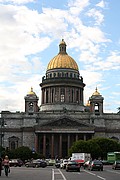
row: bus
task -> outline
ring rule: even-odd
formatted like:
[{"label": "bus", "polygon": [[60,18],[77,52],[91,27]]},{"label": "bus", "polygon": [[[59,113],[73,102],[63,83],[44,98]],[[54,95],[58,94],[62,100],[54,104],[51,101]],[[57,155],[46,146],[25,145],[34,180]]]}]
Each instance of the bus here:
[{"label": "bus", "polygon": [[107,155],[107,162],[111,164],[112,164],[116,161],[120,161],[120,152],[108,152]]}]

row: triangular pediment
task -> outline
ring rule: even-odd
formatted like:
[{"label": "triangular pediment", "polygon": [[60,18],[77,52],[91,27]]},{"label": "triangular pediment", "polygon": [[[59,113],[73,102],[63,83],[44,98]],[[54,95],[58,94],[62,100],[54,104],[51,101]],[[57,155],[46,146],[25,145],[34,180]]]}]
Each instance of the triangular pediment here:
[{"label": "triangular pediment", "polygon": [[65,127],[69,128],[73,128],[78,127],[76,128],[81,127],[91,127],[89,125],[82,123],[77,120],[67,117],[60,117],[60,118],[48,121],[48,122],[42,124],[41,126],[44,127],[50,127],[54,128],[52,127],[67,128]]}]

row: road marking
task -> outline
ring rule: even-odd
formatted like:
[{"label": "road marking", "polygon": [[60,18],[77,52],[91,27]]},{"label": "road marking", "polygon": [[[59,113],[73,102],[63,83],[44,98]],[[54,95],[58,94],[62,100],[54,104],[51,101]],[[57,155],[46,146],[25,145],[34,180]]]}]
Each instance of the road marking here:
[{"label": "road marking", "polygon": [[93,173],[85,170],[83,170],[87,173],[95,176],[96,174]]},{"label": "road marking", "polygon": [[54,169],[52,169],[52,180],[54,180]]},{"label": "road marking", "polygon": [[100,176],[96,176],[101,179],[105,180],[107,179]]},{"label": "road marking", "polygon": [[55,175],[61,175],[61,179],[60,177],[59,180],[67,180],[63,174],[60,169],[52,169],[52,180],[57,180],[57,178],[55,178]]},{"label": "road marking", "polygon": [[64,180],[67,180],[63,174],[59,168],[59,171],[62,176]]},{"label": "road marking", "polygon": [[106,180],[106,178],[99,176],[91,172],[84,170],[86,173],[96,176],[101,179]]},{"label": "road marking", "polygon": [[116,174],[120,174],[120,172],[118,172],[115,170],[107,170],[105,171],[111,172]]}]

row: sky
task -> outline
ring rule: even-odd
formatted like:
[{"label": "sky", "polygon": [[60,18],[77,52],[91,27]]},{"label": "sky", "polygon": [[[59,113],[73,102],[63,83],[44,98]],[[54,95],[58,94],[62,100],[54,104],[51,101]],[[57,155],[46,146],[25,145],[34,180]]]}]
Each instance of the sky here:
[{"label": "sky", "polygon": [[58,54],[59,50],[59,44],[63,38],[67,45],[67,53],[77,62],[81,76],[83,77],[83,81],[86,85],[84,89],[84,105],[95,91],[96,86],[99,92],[104,98],[104,113],[114,113],[118,112],[118,107],[120,107],[120,19],[119,21],[120,13],[119,9],[120,5],[120,0],[0,0],[0,111],[8,111],[15,112],[17,111],[24,112],[25,108],[25,102],[24,98],[33,86],[33,90],[39,98],[39,106],[41,103],[41,89],[39,84],[42,82],[42,77],[45,75],[48,63],[52,58]]}]

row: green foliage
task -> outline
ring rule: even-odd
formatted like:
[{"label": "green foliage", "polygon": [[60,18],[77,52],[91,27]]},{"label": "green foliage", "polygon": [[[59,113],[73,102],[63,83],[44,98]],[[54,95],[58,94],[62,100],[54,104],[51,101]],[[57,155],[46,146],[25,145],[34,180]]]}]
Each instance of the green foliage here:
[{"label": "green foliage", "polygon": [[101,147],[102,151],[101,157],[102,156],[104,158],[106,158],[107,151],[108,152],[120,151],[120,145],[117,141],[107,138],[95,138],[94,141]]},{"label": "green foliage", "polygon": [[97,159],[101,157],[101,155],[102,151],[100,146],[93,140],[95,139],[90,139],[92,140],[88,140],[87,143],[89,151],[91,154],[92,159]]},{"label": "green foliage", "polygon": [[24,161],[32,158],[36,159],[39,158],[39,153],[38,155],[35,151],[34,154],[31,149],[29,147],[23,146],[21,147],[20,147],[16,149],[12,150],[8,150],[4,151],[3,156],[3,157],[7,154],[9,157],[9,159],[17,159],[15,158],[19,159],[18,158]]},{"label": "green foliage", "polygon": [[44,158],[45,157],[41,154],[39,154],[37,153],[32,151],[29,147],[23,146],[16,149],[12,150],[7,149],[5,150],[4,148],[0,147],[1,153],[2,151],[1,155],[4,159],[5,155],[8,155],[9,159],[20,159],[24,161],[32,158],[35,159],[41,158],[40,159]]},{"label": "green foliage", "polygon": [[69,150],[69,155],[71,156],[72,153],[75,152],[73,153],[78,152],[86,152],[86,154],[89,150],[87,145],[87,141],[80,140],[75,142],[74,141],[73,145]]},{"label": "green foliage", "polygon": [[94,159],[100,158],[105,159],[107,158],[107,152],[111,152],[120,151],[120,143],[117,142],[117,141],[107,138],[93,138],[95,139],[91,139],[87,141],[81,140],[74,142],[72,146],[69,150],[69,155],[70,157],[72,153],[78,152],[91,153],[91,157]]},{"label": "green foliage", "polygon": [[3,157],[5,149],[1,146],[0,147],[0,156],[2,156]]},{"label": "green foliage", "polygon": [[14,150],[14,156],[17,158],[19,158],[23,160],[28,159],[30,159],[32,155],[32,151],[27,147],[24,146],[20,147]]}]

